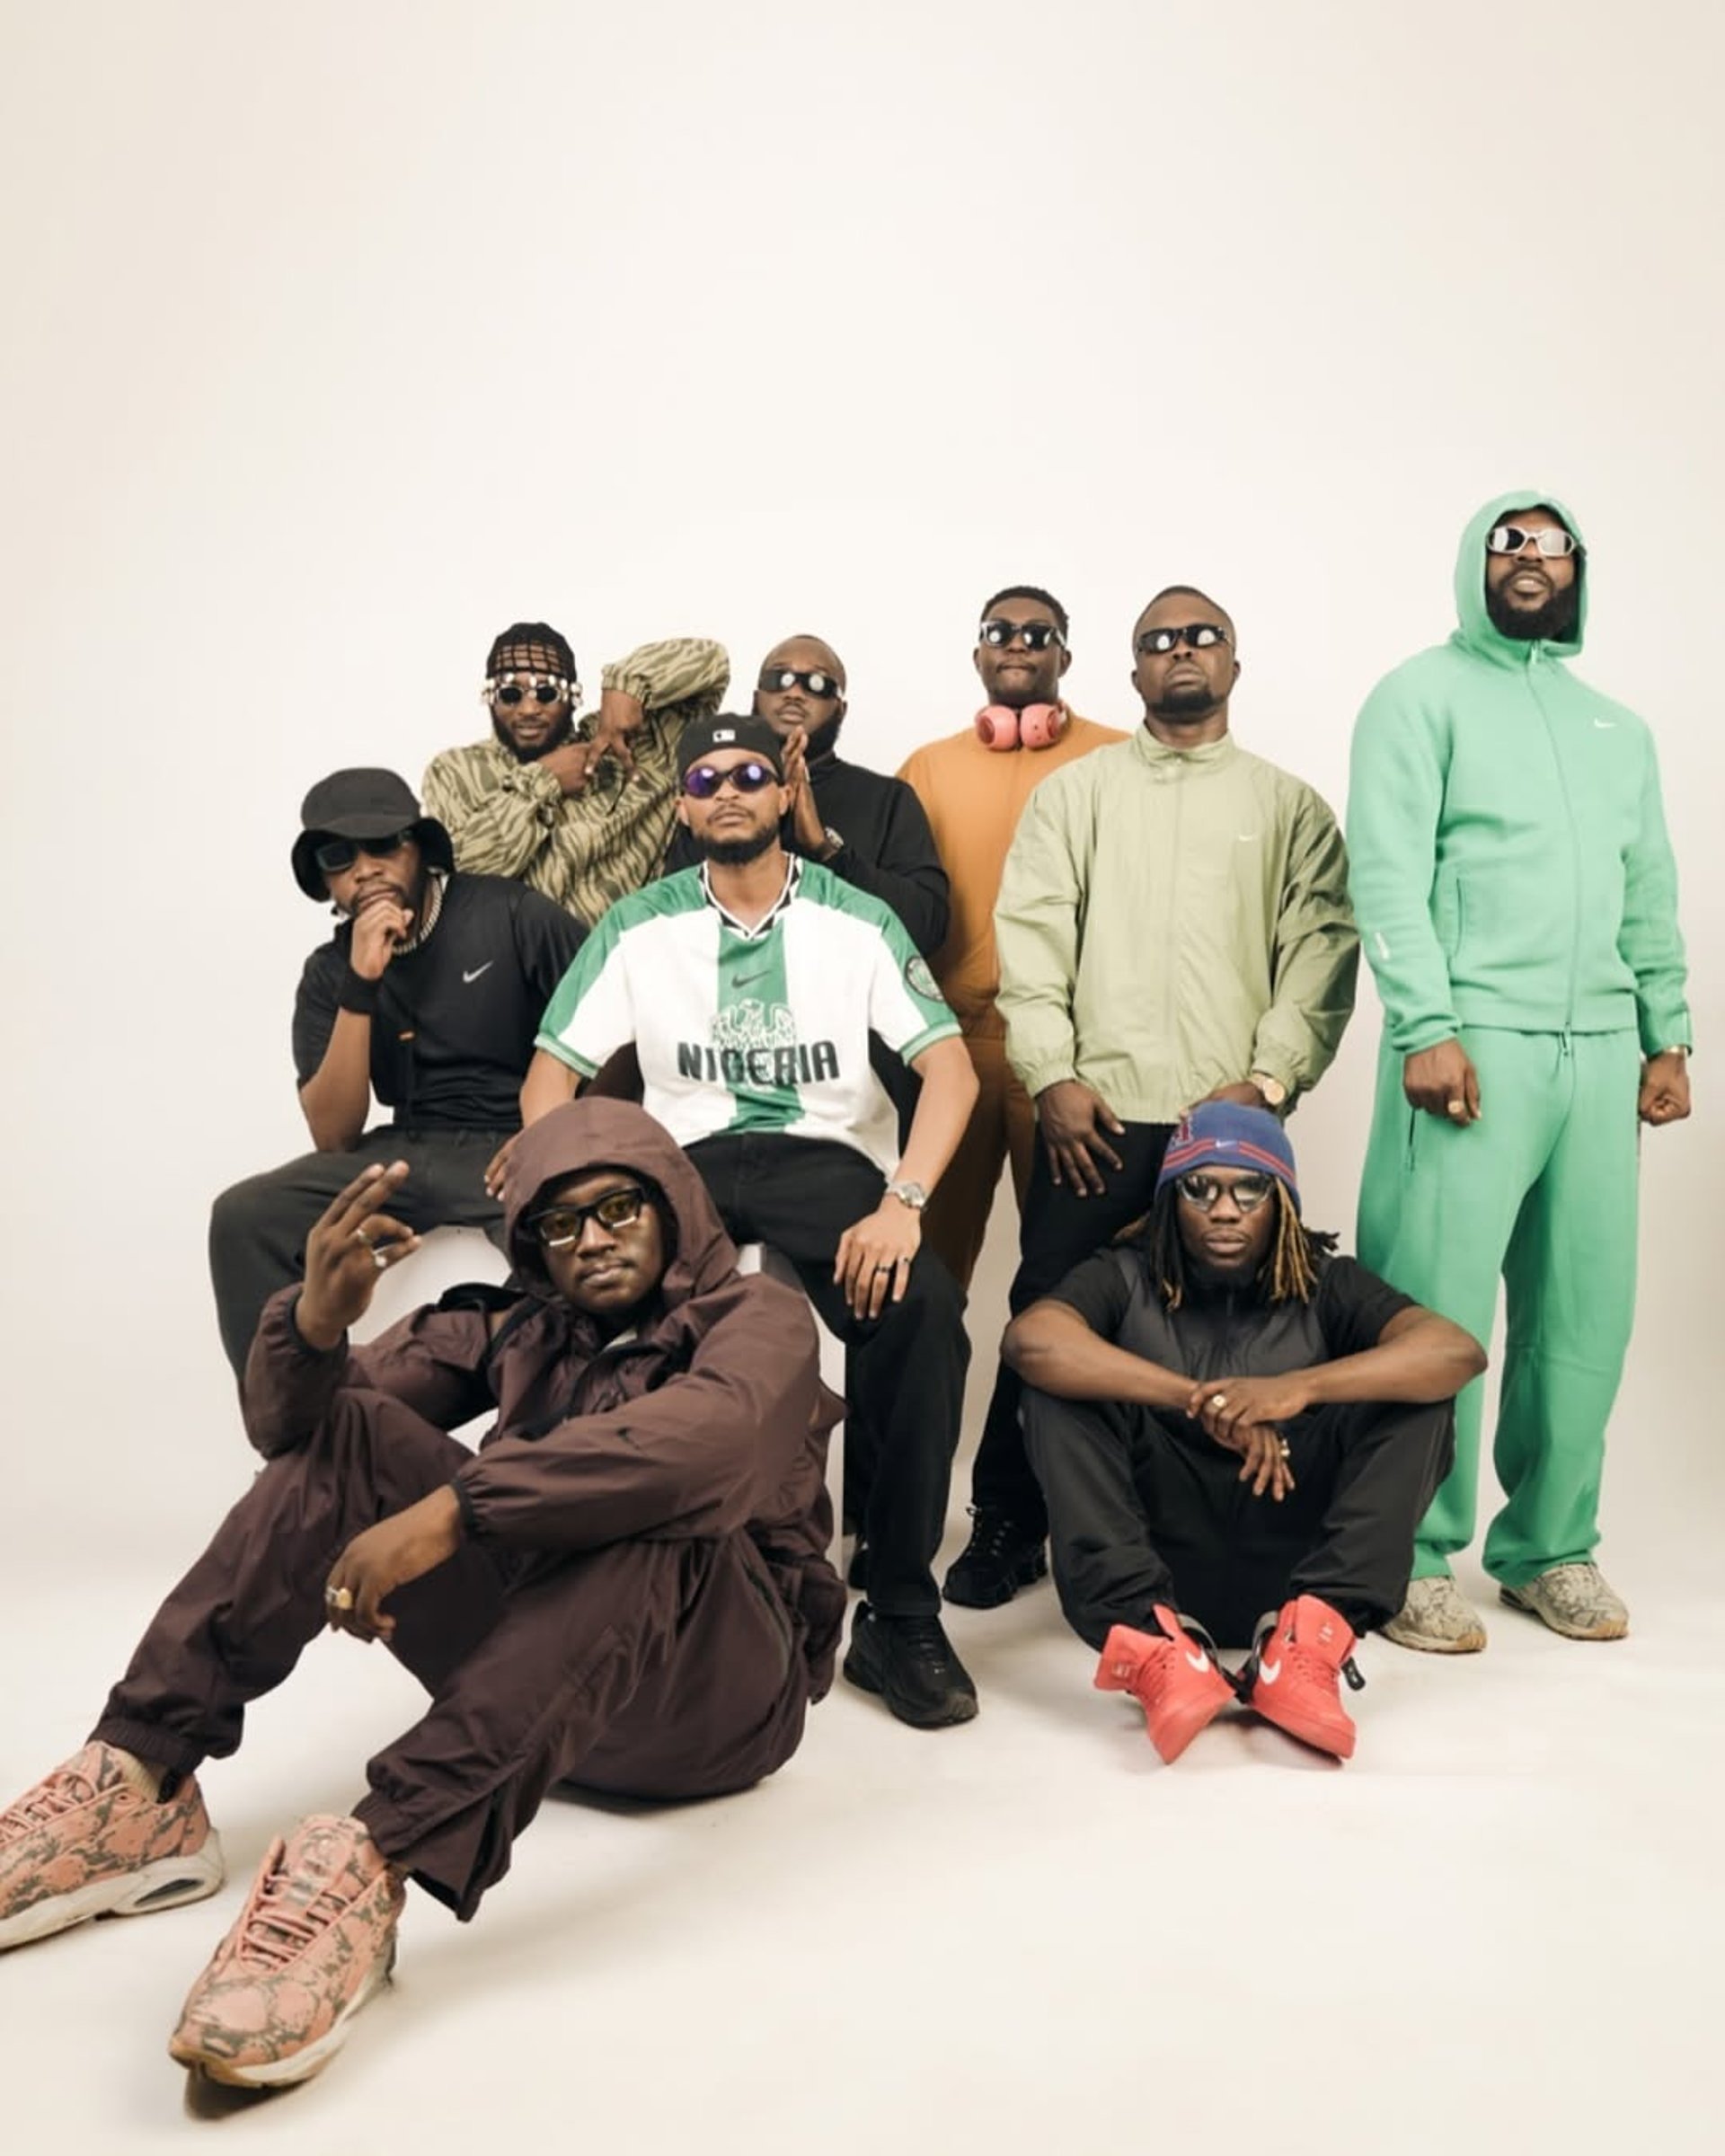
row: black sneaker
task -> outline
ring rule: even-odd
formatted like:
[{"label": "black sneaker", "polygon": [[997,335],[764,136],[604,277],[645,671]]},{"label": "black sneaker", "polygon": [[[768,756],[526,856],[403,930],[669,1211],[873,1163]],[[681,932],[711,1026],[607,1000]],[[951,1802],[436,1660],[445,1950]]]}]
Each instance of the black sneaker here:
[{"label": "black sneaker", "polygon": [[976,1686],[948,1640],[937,1616],[883,1616],[864,1602],[857,1606],[844,1674],[849,1683],[881,1697],[893,1716],[916,1727],[933,1728],[969,1721],[978,1714]]},{"label": "black sneaker", "polygon": [[1011,1601],[1020,1587],[1031,1585],[1047,1574],[1048,1558],[1042,1533],[1025,1530],[1006,1513],[987,1507],[970,1507],[973,1526],[969,1543],[947,1571],[942,1591],[947,1603],[972,1608],[993,1608]]}]

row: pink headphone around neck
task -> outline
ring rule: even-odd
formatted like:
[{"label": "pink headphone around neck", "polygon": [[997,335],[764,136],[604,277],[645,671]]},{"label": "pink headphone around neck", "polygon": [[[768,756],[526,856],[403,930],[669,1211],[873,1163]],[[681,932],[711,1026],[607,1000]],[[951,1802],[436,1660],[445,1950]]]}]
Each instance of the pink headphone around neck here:
[{"label": "pink headphone around neck", "polygon": [[1009,752],[1020,747],[1033,750],[1046,749],[1057,743],[1066,727],[1065,708],[1058,704],[1034,703],[1019,710],[994,703],[978,712],[974,723],[978,737],[990,751]]}]

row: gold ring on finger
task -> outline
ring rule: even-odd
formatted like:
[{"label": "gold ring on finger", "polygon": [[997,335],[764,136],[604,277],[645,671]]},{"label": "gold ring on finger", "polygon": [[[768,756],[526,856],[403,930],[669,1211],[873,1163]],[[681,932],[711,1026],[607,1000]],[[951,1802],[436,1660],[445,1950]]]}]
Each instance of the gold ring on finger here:
[{"label": "gold ring on finger", "polygon": [[1284,1439],[1278,1441],[1280,1455],[1285,1461],[1291,1456],[1291,1447],[1287,1441]]},{"label": "gold ring on finger", "polygon": [[1447,1113],[1452,1117],[1461,1117],[1465,1111],[1465,1105],[1464,1100],[1455,1099],[1447,1102]]},{"label": "gold ring on finger", "polygon": [[1221,1392],[1212,1394],[1209,1404],[1212,1409],[1219,1410],[1225,1409],[1227,1404],[1226,1396]]},{"label": "gold ring on finger", "polygon": [[326,1604],[331,1609],[344,1613],[353,1608],[354,1599],[352,1592],[349,1588],[328,1586],[325,1590],[324,1597]]}]

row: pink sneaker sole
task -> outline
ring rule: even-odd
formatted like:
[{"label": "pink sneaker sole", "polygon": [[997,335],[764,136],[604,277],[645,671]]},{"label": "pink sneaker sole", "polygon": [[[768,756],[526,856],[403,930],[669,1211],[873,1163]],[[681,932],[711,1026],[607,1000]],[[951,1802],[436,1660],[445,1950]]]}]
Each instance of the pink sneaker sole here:
[{"label": "pink sneaker sole", "polygon": [[190,2047],[169,2044],[170,2055],[180,2064],[212,2081],[242,2088],[270,2089],[292,2086],[314,2078],[335,2057],[346,2042],[353,2019],[392,1978],[397,1946],[393,1937],[386,1951],[362,1983],[358,1991],[323,2036],[284,2059],[245,2065],[205,2054]]}]

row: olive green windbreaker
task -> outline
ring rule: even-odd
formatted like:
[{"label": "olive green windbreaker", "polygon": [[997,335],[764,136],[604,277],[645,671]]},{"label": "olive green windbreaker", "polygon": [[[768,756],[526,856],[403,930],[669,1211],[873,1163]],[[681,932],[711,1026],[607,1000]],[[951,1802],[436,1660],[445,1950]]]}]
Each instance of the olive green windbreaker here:
[{"label": "olive green windbreaker", "polygon": [[1333,815],[1310,786],[1238,747],[1232,738],[1183,752],[1163,747],[1142,727],[1128,741],[1099,750],[1045,779],[1028,801],[1008,856],[995,915],[1009,1060],[1032,1096],[1057,1081],[1078,1077],[1128,1123],[1171,1122],[1210,1090],[1261,1072],[1281,1082],[1291,1098],[1314,1084],[1333,1058],[1353,1006],[1358,946],[1348,899],[1346,853]]},{"label": "olive green windbreaker", "polygon": [[1348,829],[1353,901],[1384,1011],[1387,1044],[1404,1056],[1457,1035],[1464,1025],[1538,1032],[1637,1030],[1645,1054],[1691,1043],[1684,949],[1677,923],[1676,869],[1665,826],[1653,740],[1642,720],[1578,679],[1563,662],[1581,650],[1588,598],[1586,552],[1578,556],[1579,611],[1572,641],[1513,641],[1492,626],[1484,600],[1485,535],[1518,509],[1545,506],[1581,541],[1573,515],[1551,494],[1526,490],[1497,496],[1468,523],[1455,576],[1459,627],[1446,644],[1419,653],[1377,684],[1360,713],[1353,741]]}]

